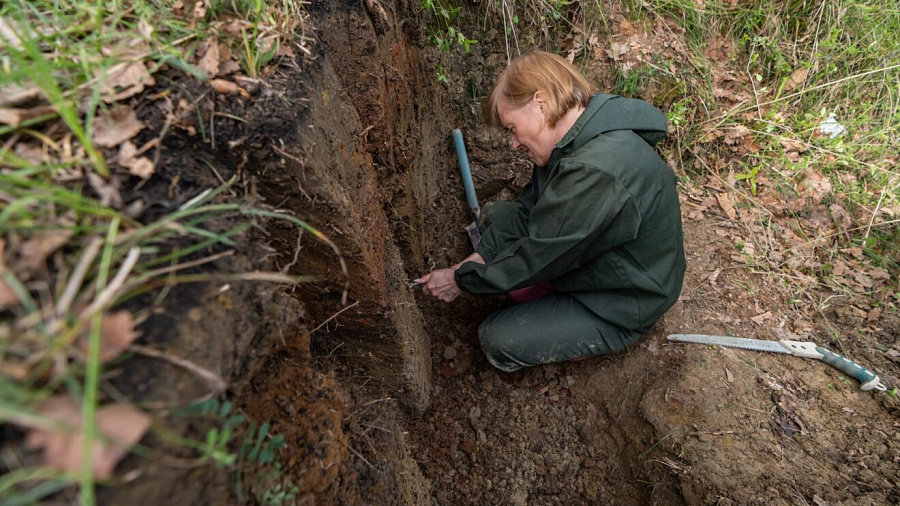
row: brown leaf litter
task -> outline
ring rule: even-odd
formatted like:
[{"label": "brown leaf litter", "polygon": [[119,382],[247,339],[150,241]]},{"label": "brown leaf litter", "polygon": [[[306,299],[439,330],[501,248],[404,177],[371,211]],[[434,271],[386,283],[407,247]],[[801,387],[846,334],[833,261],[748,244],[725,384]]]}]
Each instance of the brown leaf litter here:
[{"label": "brown leaf litter", "polygon": [[[38,412],[45,417],[59,424],[60,428],[32,428],[26,436],[26,446],[43,449],[43,464],[67,472],[77,472],[81,467],[84,448],[84,440],[80,430],[82,425],[82,412],[70,396],[58,395],[46,399],[38,406]],[[92,470],[95,478],[104,479],[112,476],[115,466],[127,454],[130,447],[141,439],[150,426],[151,417],[133,407],[119,404],[111,404],[98,409],[96,413],[96,419],[98,438],[94,441],[92,449],[93,457]]]},{"label": "brown leaf litter", "polygon": [[7,270],[4,258],[6,242],[4,239],[0,238],[0,310],[19,302],[18,296],[14,292],[4,279],[3,275]]},{"label": "brown leaf litter", "polygon": [[148,178],[155,172],[155,164],[148,158],[139,156],[140,152],[136,146],[130,141],[125,141],[120,147],[116,161],[121,165],[129,169],[130,174],[146,179]]},{"label": "brown leaf litter", "polygon": [[146,65],[142,61],[121,62],[113,66],[98,76],[101,80],[100,92],[105,102],[114,103],[136,95],[142,92],[149,86],[154,86],[156,82]]},{"label": "brown leaf litter", "polygon": [[[120,356],[141,334],[135,330],[135,321],[131,313],[127,309],[113,313],[107,313],[102,316],[100,334],[100,359],[105,362]],[[79,350],[87,356],[88,350],[87,336],[83,336],[78,345]]]},{"label": "brown leaf litter", "polygon": [[99,147],[110,148],[115,147],[123,142],[132,138],[140,132],[145,126],[137,117],[136,112],[129,106],[121,104],[117,104],[110,109],[108,113],[98,115],[94,125],[93,139],[95,144]]}]

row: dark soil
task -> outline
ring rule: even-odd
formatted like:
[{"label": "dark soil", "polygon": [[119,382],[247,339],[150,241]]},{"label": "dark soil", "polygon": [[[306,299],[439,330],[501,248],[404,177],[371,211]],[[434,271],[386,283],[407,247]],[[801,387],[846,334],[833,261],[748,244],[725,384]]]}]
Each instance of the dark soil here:
[{"label": "dark soil", "polygon": [[[197,100],[203,117],[220,110],[246,119],[247,124],[216,117],[215,143],[177,128],[165,141],[164,168],[139,193],[156,209],[171,209],[219,181],[206,160],[225,178],[240,176],[232,196],[293,212],[333,239],[346,262],[350,281],[347,305],[341,303],[347,280],[332,249],[285,224],[267,223],[243,239],[240,258],[216,267],[223,270],[281,269],[320,276],[320,281],[286,291],[261,284],[174,290],[165,312],[144,324],[146,338],[221,374],[231,383],[228,394],[251,420],[269,422],[288,442],[280,457],[284,472],[301,488],[296,504],[500,505],[655,504],[891,504],[900,501],[899,402],[885,393],[860,392],[857,385],[823,363],[791,357],[667,342],[668,332],[712,333],[771,339],[774,333],[812,323],[810,336],[879,371],[888,387],[897,386],[900,318],[886,311],[875,316],[845,301],[806,315],[769,279],[734,261],[726,218],[683,213],[689,266],[682,298],[653,331],[626,353],[506,374],[491,368],[477,345],[477,325],[490,311],[508,303],[503,297],[479,299],[465,296],[446,306],[416,293],[408,282],[433,268],[452,265],[471,251],[463,228],[469,221],[449,136],[452,127],[464,127],[478,192],[483,201],[513,198],[530,176],[529,165],[511,154],[502,135],[482,128],[478,103],[506,62],[502,33],[486,34],[467,56],[447,56],[426,45],[414,3],[381,1],[389,20],[370,13],[365,2],[344,0],[309,4],[316,30],[315,55],[272,68],[260,93],[250,99],[201,96],[197,83],[178,83],[186,99]],[[220,504],[237,500],[226,472],[209,468],[183,470],[155,462],[128,487],[106,490],[106,503]],[[121,381],[143,402],[169,407],[204,394],[203,386],[185,372],[138,360]],[[244,487],[250,502],[260,501],[266,485],[250,478]],[[609,83],[610,69],[597,63],[587,70],[596,83]],[[450,85],[439,84],[433,75],[439,61],[450,75]],[[459,18],[477,30],[480,6]],[[162,118],[148,106],[141,118],[157,126]]]}]

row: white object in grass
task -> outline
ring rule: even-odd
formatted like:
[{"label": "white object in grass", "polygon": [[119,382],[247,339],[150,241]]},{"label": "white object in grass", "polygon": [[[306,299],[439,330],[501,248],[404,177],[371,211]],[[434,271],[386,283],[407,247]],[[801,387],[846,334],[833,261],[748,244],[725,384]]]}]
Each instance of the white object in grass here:
[{"label": "white object in grass", "polygon": [[819,124],[818,131],[823,135],[827,135],[831,138],[835,138],[845,133],[847,129],[837,121],[833,113],[832,113],[823,121]]}]

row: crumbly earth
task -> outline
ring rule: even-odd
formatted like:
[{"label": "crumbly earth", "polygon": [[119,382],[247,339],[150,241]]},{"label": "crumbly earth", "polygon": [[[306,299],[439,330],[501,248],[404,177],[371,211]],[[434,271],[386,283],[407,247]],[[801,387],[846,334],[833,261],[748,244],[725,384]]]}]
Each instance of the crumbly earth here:
[{"label": "crumbly earth", "polygon": [[[285,475],[300,487],[295,504],[575,505],[602,504],[882,505],[900,502],[900,403],[885,392],[860,392],[856,383],[821,362],[785,356],[670,342],[664,336],[673,332],[726,334],[765,339],[803,334],[877,370],[890,388],[900,380],[900,316],[837,297],[820,304],[798,303],[795,290],[771,274],[753,272],[737,255],[734,234],[741,225],[717,207],[705,205],[703,189],[723,184],[714,174],[688,173],[678,160],[675,140],[662,150],[684,182],[682,200],[688,268],[682,297],[653,331],[626,353],[505,374],[487,364],[477,343],[477,325],[489,312],[509,303],[502,297],[462,297],[451,304],[435,303],[408,282],[433,268],[451,265],[471,251],[463,228],[469,221],[448,133],[455,126],[463,127],[481,201],[513,198],[530,175],[528,163],[511,154],[501,133],[485,130],[478,119],[479,102],[506,61],[504,33],[486,34],[465,58],[450,57],[428,47],[412,3],[381,1],[387,19],[361,1],[311,2],[317,42],[314,60],[277,68],[268,78],[271,87],[253,99],[221,98],[215,106],[247,121],[217,123],[217,149],[179,129],[164,142],[172,163],[145,192],[169,195],[172,207],[211,183],[207,168],[187,152],[207,154],[225,179],[238,173],[247,197],[295,212],[333,239],[346,259],[350,280],[347,305],[341,303],[345,278],[331,249],[290,227],[271,224],[246,240],[243,261],[219,268],[290,268],[290,272],[318,274],[322,280],[285,293],[272,288],[175,292],[167,314],[151,318],[145,330],[153,339],[226,377],[232,384],[228,393],[251,420],[266,421],[289,442],[280,457]],[[146,475],[104,497],[109,500],[201,504],[238,500],[222,472],[177,471],[156,463]],[[685,51],[677,32],[635,26],[611,14],[613,35],[654,53]],[[174,403],[190,378],[138,368],[121,381],[149,399],[161,391]],[[586,66],[589,77],[602,87],[613,79],[608,64],[598,60]],[[265,486],[249,481],[243,501],[261,502]],[[434,79],[438,62],[450,78],[445,86]],[[460,19],[477,31],[474,8]],[[650,89],[644,99],[667,93]],[[155,124],[151,108],[142,119]]]}]

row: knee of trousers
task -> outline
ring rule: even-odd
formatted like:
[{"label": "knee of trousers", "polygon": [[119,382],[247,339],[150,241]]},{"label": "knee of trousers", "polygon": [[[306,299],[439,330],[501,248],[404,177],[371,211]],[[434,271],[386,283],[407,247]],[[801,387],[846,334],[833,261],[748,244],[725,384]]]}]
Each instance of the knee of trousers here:
[{"label": "knee of trousers", "polygon": [[516,333],[511,331],[512,330],[502,325],[497,325],[493,323],[493,318],[490,317],[479,326],[479,341],[486,357],[491,364],[495,367],[506,372],[512,372],[522,368],[522,364],[518,363],[513,357],[512,351],[516,340]]}]

